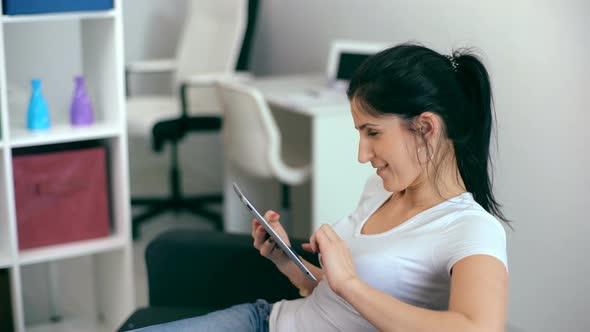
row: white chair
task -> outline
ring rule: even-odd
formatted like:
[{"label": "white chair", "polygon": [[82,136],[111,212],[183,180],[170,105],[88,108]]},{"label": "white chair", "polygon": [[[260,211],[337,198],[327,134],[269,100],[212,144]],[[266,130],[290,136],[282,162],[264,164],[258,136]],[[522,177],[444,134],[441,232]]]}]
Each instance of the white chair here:
[{"label": "white chair", "polygon": [[224,120],[222,128],[222,139],[225,162],[253,177],[278,180],[282,186],[282,209],[288,213],[290,207],[289,186],[302,184],[309,179],[311,169],[309,157],[300,153],[281,143],[281,134],[269,107],[260,92],[256,89],[237,82],[226,81],[217,84],[219,97],[222,105]]},{"label": "white chair", "polygon": [[[132,205],[149,207],[145,212],[133,218],[134,236],[138,235],[138,224],[167,210],[186,210],[203,216],[215,222],[215,226],[220,230],[222,224],[220,215],[205,208],[203,204],[221,201],[221,194],[203,195],[198,197],[186,198],[182,196],[180,173],[178,162],[177,145],[189,132],[203,132],[220,130],[221,124],[221,114],[214,83],[221,79],[247,79],[248,73],[237,73],[238,59],[247,58],[258,0],[191,0],[189,4],[189,8],[175,58],[136,62],[128,65],[126,69],[127,83],[131,74],[169,72],[173,74],[174,90],[179,92],[174,95],[146,95],[130,96],[131,87],[127,86],[127,122],[129,136],[152,137],[154,150],[159,151],[164,143],[171,143],[170,178],[170,196],[163,198],[132,198]],[[247,45],[243,43],[246,35]]]},{"label": "white chair", "polygon": [[[188,2],[188,11],[174,59],[158,59],[134,62],[127,65],[126,72],[129,81],[132,74],[169,73],[173,74],[173,87],[176,92],[183,84],[194,88],[189,92],[201,98],[191,98],[187,112],[192,115],[220,115],[216,96],[212,94],[214,82],[222,77],[234,77],[247,76],[247,73],[237,73],[236,68],[248,20],[248,0],[193,0]],[[155,123],[164,119],[177,117],[181,109],[180,94],[175,95],[150,95],[129,96],[127,100],[128,130],[130,135],[148,136]],[[131,95],[131,87],[127,86],[127,93]]]}]

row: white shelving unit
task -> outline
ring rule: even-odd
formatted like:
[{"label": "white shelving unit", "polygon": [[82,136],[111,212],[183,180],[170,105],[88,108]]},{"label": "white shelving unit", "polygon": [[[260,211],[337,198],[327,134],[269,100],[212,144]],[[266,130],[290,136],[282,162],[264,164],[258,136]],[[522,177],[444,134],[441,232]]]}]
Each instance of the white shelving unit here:
[{"label": "white shelving unit", "polygon": [[[72,13],[8,16],[0,12],[0,185],[0,269],[9,270],[15,331],[114,331],[134,309],[133,269],[129,198],[126,120],[124,96],[124,66],[121,0],[115,0],[113,10]],[[109,156],[112,232],[108,237],[49,246],[19,251],[13,181],[12,158],[13,149],[27,147],[92,140],[98,139],[107,143]],[[49,104],[52,121],[51,129],[44,132],[30,132],[24,125],[28,96],[25,104],[10,90],[13,85],[21,86],[28,93],[33,70],[39,73],[43,82],[42,90]],[[61,321],[40,320],[33,314],[35,301],[27,297],[28,289],[44,286],[28,281],[34,278],[37,271],[45,269],[50,265],[57,271]],[[73,90],[73,74],[81,74],[85,76],[87,90],[94,108],[96,123],[88,127],[74,128],[69,125],[67,110]],[[56,32],[56,26],[67,32],[65,36]],[[65,49],[53,45],[67,45]],[[51,86],[53,93],[47,93]],[[71,268],[78,265],[82,268]]]}]

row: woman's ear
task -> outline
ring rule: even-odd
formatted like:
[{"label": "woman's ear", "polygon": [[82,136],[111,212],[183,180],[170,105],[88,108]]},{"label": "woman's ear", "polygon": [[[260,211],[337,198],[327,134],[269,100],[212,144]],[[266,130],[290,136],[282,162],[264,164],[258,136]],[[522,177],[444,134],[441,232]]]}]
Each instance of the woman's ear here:
[{"label": "woman's ear", "polygon": [[432,112],[427,111],[420,114],[416,119],[415,124],[416,128],[419,132],[419,133],[425,140],[430,142],[433,138],[437,137],[440,131],[441,125],[441,121],[440,117],[436,114]]}]

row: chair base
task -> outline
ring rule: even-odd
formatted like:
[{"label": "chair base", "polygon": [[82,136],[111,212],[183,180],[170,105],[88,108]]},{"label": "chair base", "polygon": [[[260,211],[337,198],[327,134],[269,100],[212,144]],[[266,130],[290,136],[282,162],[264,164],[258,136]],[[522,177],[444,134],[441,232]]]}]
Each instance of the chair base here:
[{"label": "chair base", "polygon": [[132,217],[132,234],[134,240],[139,238],[139,227],[144,223],[148,221],[152,218],[165,212],[172,211],[176,213],[183,212],[188,212],[198,216],[203,217],[213,224],[216,230],[221,231],[223,230],[222,216],[218,213],[207,208],[206,205],[222,202],[222,194],[212,194],[208,195],[202,195],[191,197],[174,198],[174,197],[159,198],[151,197],[135,197],[130,200],[133,207],[146,207],[145,211]]}]

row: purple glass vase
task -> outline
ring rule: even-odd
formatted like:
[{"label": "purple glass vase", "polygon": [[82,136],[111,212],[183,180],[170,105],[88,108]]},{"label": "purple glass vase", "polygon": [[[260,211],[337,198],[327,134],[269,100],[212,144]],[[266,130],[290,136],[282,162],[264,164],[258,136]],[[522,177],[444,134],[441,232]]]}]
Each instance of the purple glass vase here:
[{"label": "purple glass vase", "polygon": [[71,105],[70,112],[70,121],[72,125],[77,126],[91,125],[94,121],[93,109],[88,96],[86,92],[83,76],[75,76],[75,89]]}]

